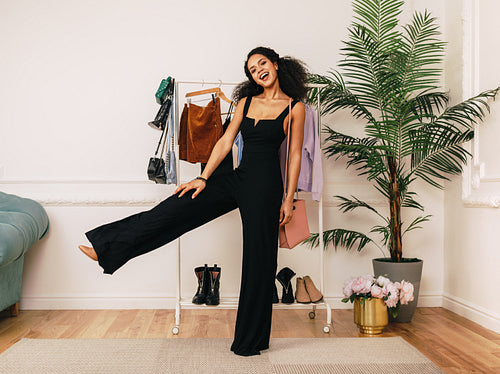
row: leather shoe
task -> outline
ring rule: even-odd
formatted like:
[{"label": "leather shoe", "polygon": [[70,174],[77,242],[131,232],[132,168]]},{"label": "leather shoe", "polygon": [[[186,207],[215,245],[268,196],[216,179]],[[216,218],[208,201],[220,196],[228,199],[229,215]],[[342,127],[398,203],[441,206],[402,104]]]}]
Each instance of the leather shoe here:
[{"label": "leather shoe", "polygon": [[306,304],[307,303],[311,303],[311,299],[306,289],[304,279],[300,277],[299,276],[296,280],[296,292],[295,297],[297,302]]},{"label": "leather shoe", "polygon": [[309,276],[304,276],[303,278],[305,285],[306,290],[309,295],[311,302],[316,303],[317,303],[323,300],[323,296],[320,291],[316,288],[312,280]]}]

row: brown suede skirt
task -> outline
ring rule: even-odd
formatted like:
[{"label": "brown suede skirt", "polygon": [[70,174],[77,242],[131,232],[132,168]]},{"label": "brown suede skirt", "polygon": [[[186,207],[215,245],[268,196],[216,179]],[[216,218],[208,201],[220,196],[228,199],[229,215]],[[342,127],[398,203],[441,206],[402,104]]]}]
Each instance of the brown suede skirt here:
[{"label": "brown suede skirt", "polygon": [[221,117],[220,102],[220,98],[216,98],[208,103],[207,106],[203,107],[190,103],[189,106],[185,103],[181,117],[179,132],[179,159],[193,163],[207,163],[212,150],[216,143],[223,133]]}]

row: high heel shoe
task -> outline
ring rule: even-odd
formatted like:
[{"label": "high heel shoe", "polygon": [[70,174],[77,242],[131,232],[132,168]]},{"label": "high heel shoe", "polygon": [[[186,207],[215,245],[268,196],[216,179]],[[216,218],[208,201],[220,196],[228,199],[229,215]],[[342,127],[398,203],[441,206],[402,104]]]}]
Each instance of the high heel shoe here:
[{"label": "high heel shoe", "polygon": [[316,288],[312,280],[309,276],[305,276],[303,277],[304,281],[306,290],[310,297],[312,303],[317,303],[323,300],[323,296],[320,291]]},{"label": "high heel shoe", "polygon": [[276,277],[282,286],[283,289],[281,302],[287,304],[294,303],[294,296],[292,287],[291,280],[295,274],[290,268],[286,267],[279,271]]},{"label": "high heel shoe", "polygon": [[209,282],[209,276],[208,267],[206,263],[204,266],[195,268],[194,271],[198,281],[198,287],[196,293],[192,299],[192,303],[197,304],[204,304],[206,301],[206,297],[208,292]]},{"label": "high heel shoe", "polygon": [[78,248],[86,255],[90,258],[95,261],[98,261],[98,258],[94,248],[82,245],[79,245]]},{"label": "high heel shoe", "polygon": [[209,284],[208,291],[206,298],[206,305],[219,305],[220,301],[219,291],[220,283],[221,268],[214,264],[214,267],[208,267],[209,280]]}]

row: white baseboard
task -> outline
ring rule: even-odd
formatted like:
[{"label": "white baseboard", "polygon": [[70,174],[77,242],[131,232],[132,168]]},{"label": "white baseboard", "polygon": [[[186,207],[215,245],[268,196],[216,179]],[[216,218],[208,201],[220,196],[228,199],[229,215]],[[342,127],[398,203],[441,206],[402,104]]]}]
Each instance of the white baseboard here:
[{"label": "white baseboard", "polygon": [[442,294],[420,292],[418,300],[418,303],[417,307],[442,307],[443,303]]},{"label": "white baseboard", "polygon": [[444,292],[443,297],[443,307],[484,327],[497,333],[500,333],[500,315],[494,312],[488,310],[453,295]]}]

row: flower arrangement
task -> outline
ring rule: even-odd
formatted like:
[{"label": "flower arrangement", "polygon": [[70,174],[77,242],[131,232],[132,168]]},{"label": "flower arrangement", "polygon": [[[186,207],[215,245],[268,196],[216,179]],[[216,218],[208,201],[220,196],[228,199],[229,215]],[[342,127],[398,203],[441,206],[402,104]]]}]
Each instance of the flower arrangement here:
[{"label": "flower arrangement", "polygon": [[356,297],[367,298],[378,298],[383,299],[389,311],[394,318],[398,315],[400,305],[408,304],[409,302],[414,300],[413,294],[414,292],[414,287],[412,283],[406,281],[394,282],[387,278],[382,276],[375,278],[370,275],[364,276],[352,277],[344,282],[343,292],[345,297],[342,301],[346,303],[350,301],[353,303]]}]

